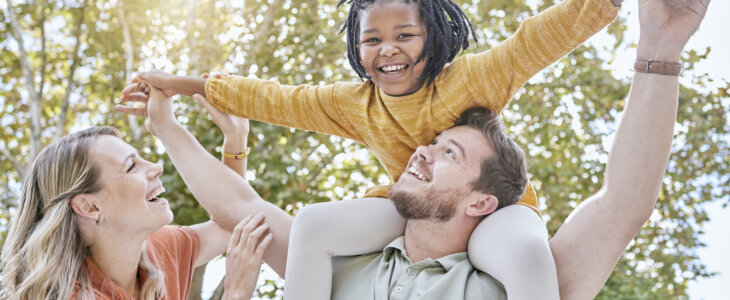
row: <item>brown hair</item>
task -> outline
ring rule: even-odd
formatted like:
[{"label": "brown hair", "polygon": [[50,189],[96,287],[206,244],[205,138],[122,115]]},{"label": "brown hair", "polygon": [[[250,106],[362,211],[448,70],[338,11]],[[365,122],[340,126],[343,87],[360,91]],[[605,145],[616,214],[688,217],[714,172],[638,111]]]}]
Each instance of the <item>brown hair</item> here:
[{"label": "brown hair", "polygon": [[498,200],[497,210],[518,202],[525,190],[527,182],[527,175],[524,152],[507,134],[499,117],[486,108],[482,107],[473,107],[464,111],[457,120],[454,126],[467,126],[478,130],[482,133],[494,150],[495,154],[482,162],[480,176],[471,184],[474,190],[496,196]]}]

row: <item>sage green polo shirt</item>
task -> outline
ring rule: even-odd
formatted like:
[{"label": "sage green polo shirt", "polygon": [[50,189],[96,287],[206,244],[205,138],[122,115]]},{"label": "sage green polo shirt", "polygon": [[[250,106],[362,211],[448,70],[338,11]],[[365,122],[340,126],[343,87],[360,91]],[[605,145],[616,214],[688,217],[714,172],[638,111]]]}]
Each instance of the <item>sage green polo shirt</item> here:
[{"label": "sage green polo shirt", "polygon": [[495,279],[487,274],[477,270],[471,265],[466,252],[455,253],[435,260],[429,259],[413,264],[407,256],[405,248],[402,235],[389,244],[382,252],[358,256],[338,257],[333,258],[333,269],[334,273],[332,291],[332,300],[351,300],[364,299],[387,300],[414,299],[425,300],[429,299],[438,300],[465,299],[507,299],[504,287]]}]

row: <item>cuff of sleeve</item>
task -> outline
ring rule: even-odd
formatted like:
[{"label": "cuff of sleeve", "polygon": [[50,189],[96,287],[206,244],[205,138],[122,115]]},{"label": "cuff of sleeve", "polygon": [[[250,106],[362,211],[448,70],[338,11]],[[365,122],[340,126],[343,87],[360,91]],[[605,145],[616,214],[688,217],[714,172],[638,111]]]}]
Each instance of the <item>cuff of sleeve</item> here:
[{"label": "cuff of sleeve", "polygon": [[205,85],[206,98],[210,104],[214,106],[217,109],[226,113],[233,113],[235,109],[232,98],[236,97],[228,91],[237,91],[230,81],[235,77],[231,75],[220,78],[208,78]]}]

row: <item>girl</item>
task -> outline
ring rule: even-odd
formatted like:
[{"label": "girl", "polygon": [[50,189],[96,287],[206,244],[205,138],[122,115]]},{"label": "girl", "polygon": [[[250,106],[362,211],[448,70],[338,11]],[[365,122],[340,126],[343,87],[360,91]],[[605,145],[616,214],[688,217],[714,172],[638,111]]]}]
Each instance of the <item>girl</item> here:
[{"label": "girl", "polygon": [[[473,55],[465,55],[446,65],[468,45],[469,20],[453,2],[447,0],[419,1],[393,0],[353,0],[345,26],[348,42],[348,58],[357,75],[369,79],[363,83],[339,83],[323,86],[284,86],[274,82],[236,76],[205,79],[173,76],[157,71],[139,74],[138,79],[146,80],[168,94],[204,94],[212,105],[225,112],[280,125],[333,134],[353,139],[372,149],[394,180],[403,172],[410,155],[418,146],[429,143],[437,133],[451,126],[458,115],[467,108],[478,104],[498,113],[529,78],[576,47],[615,18],[621,1],[599,0],[566,0],[532,18],[525,20],[515,35],[492,49]],[[558,298],[557,282],[554,263],[547,243],[547,232],[539,216],[534,190],[529,186],[519,205],[506,208],[485,219],[472,235],[469,246],[470,259],[477,268],[489,273],[504,284],[511,299]],[[337,235],[321,232],[306,240],[291,240],[286,295],[296,295],[297,299],[325,299],[329,294],[329,257],[321,255],[322,250],[330,255],[350,255],[378,250],[403,231],[402,223],[389,202],[380,198],[363,201],[344,201],[328,206],[338,214],[321,208],[300,212],[294,230],[312,231],[320,213],[325,213],[332,221],[337,215],[348,222],[337,226],[352,228],[349,240],[326,239]],[[387,197],[387,186],[368,189],[366,197]],[[383,222],[372,223],[373,215],[382,216]],[[130,93],[125,89],[123,100]]]}]

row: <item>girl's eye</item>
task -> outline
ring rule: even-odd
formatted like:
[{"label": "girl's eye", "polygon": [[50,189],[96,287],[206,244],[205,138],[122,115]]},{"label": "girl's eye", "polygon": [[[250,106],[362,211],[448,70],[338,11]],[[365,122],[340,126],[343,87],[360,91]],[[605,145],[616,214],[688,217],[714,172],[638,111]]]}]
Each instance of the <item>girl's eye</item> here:
[{"label": "girl's eye", "polygon": [[410,37],[414,36],[412,35],[414,34],[406,33],[402,33],[404,34],[399,34],[398,38],[400,39],[404,39]]},{"label": "girl's eye", "polygon": [[455,152],[451,149],[447,149],[446,152],[447,155],[454,159],[456,158]]},{"label": "girl's eye", "polygon": [[372,44],[372,43],[376,43],[380,41],[378,38],[371,38],[364,40],[363,43]]},{"label": "girl's eye", "polygon": [[136,164],[137,163],[133,162],[132,163],[128,169],[127,171],[128,173],[132,171],[136,168]]}]

